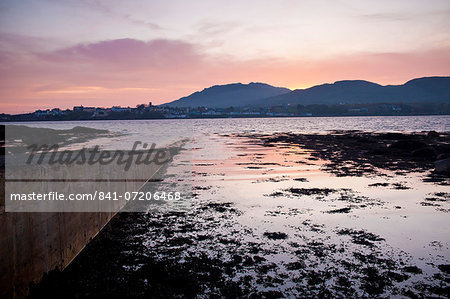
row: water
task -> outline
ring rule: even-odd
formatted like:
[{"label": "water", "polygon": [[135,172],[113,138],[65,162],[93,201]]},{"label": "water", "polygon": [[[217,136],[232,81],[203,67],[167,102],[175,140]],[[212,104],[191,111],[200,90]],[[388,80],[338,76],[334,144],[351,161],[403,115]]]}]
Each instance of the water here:
[{"label": "water", "polygon": [[450,116],[376,116],[372,117],[321,117],[299,118],[273,118],[253,119],[249,118],[245,119],[210,119],[192,120],[193,126],[196,130],[218,133],[243,132],[270,133],[279,132],[312,133],[321,133],[336,130],[353,130],[391,132],[414,132],[434,130],[439,131],[448,131],[450,128]]},{"label": "water", "polygon": [[132,142],[138,140],[149,142],[155,142],[163,146],[183,138],[188,138],[205,134],[224,134],[249,132],[262,133],[288,132],[303,133],[322,133],[335,130],[352,130],[388,132],[416,132],[433,130],[438,131],[450,131],[450,116],[384,116],[362,117],[317,117],[295,118],[272,118],[212,119],[132,120],[96,121],[77,121],[43,122],[7,123],[12,124],[59,129],[69,129],[79,125],[97,129],[105,129],[123,136],[106,140],[95,140],[96,143],[106,148],[129,148]]},{"label": "water", "polygon": [[[133,226],[146,228],[133,235],[133,230],[125,237],[144,247],[124,247],[122,251],[133,252],[133,260],[119,255],[112,258],[124,266],[119,270],[105,270],[115,277],[133,277],[141,273],[149,255],[153,258],[152,263],[163,262],[166,268],[176,265],[195,271],[190,260],[201,257],[208,264],[223,268],[220,281],[205,281],[200,294],[211,294],[223,282],[235,282],[252,292],[280,291],[285,296],[318,295],[321,289],[315,285],[326,285],[333,295],[399,295],[408,290],[418,294],[437,295],[443,289],[432,290],[437,287],[448,287],[448,275],[438,267],[450,264],[450,206],[448,186],[422,181],[428,173],[414,173],[402,174],[386,171],[381,175],[354,177],[348,176],[338,177],[324,170],[323,166],[328,161],[312,159],[310,152],[296,146],[280,144],[274,147],[266,147],[258,140],[228,136],[234,133],[260,133],[269,134],[277,132],[320,133],[336,130],[358,130],[376,132],[389,132],[450,131],[450,116],[400,117],[288,118],[168,120],[29,123],[25,125],[66,129],[78,125],[109,130],[120,134],[110,139],[88,141],[106,148],[124,148],[136,140],[156,142],[165,145],[187,138],[186,150],[176,157],[159,189],[169,191],[190,188],[194,195],[179,202],[151,203],[145,216],[135,216]],[[290,188],[331,190],[325,194],[300,195],[288,192]],[[445,194],[431,205],[424,204],[427,198],[436,197],[436,193]],[[75,281],[83,281],[82,276],[71,279],[71,284],[76,285]],[[225,263],[235,263],[229,274]],[[250,280],[252,287],[244,287],[245,280]],[[352,287],[347,287],[340,279],[349,281]],[[159,223],[155,226],[149,226],[145,223]],[[242,258],[244,262],[238,262],[236,256]],[[173,211],[180,213],[174,218]]]}]

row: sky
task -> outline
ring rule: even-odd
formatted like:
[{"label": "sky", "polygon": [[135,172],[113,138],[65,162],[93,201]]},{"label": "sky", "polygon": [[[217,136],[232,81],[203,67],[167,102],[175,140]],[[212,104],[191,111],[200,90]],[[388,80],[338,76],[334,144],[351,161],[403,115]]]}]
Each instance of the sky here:
[{"label": "sky", "polygon": [[57,107],[65,109],[78,105],[103,107],[120,106],[135,106],[140,103],[152,102],[158,104],[174,100],[210,86],[238,82],[261,82],[293,89],[305,88],[324,83],[330,83],[340,80],[362,79],[382,84],[400,84],[417,77],[450,75],[450,0],[241,0],[191,0],[187,1],[161,0],[0,0],[0,113],[22,113]]}]

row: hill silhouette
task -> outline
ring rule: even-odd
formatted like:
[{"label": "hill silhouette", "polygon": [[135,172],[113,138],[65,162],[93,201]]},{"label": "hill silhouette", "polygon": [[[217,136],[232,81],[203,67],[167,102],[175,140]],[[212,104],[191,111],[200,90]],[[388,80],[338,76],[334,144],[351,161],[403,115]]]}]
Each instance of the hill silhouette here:
[{"label": "hill silhouette", "polygon": [[180,107],[197,107],[202,106],[212,108],[224,108],[232,106],[238,107],[239,106],[246,106],[260,99],[288,93],[290,90],[286,88],[275,87],[264,83],[252,83],[254,82],[248,84],[236,83],[224,85],[218,85],[203,89],[203,90],[169,103],[163,104],[163,106]]},{"label": "hill silhouette", "polygon": [[325,84],[319,85],[306,89],[295,90],[286,94],[259,100],[257,106],[269,106],[287,104],[300,104],[304,105],[319,104],[357,104],[380,103],[404,103],[427,102],[444,102],[450,100],[450,77],[426,77],[411,80],[402,85],[390,85],[384,86],[371,82],[359,80],[352,80],[338,81],[332,84]]},{"label": "hill silhouette", "polygon": [[290,90],[286,88],[276,87],[262,83],[252,83],[248,84],[236,83],[224,85],[216,85],[169,103],[163,104],[163,106],[180,107],[197,107],[201,106],[215,108],[254,106],[296,105],[329,104],[327,105],[350,104],[391,103],[446,102],[450,100],[450,77],[425,77],[411,80],[401,85],[388,85],[384,86],[364,80],[344,80],[329,84],[324,84],[305,89]]}]

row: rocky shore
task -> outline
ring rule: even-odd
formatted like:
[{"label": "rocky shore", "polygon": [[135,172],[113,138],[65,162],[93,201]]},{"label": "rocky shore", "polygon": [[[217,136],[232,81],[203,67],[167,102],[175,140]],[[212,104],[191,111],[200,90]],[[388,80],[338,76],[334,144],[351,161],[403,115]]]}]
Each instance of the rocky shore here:
[{"label": "rocky shore", "polygon": [[[191,173],[182,174],[182,163],[174,166],[174,175],[163,180],[169,185],[192,180],[192,197],[185,200],[186,209],[153,204],[149,213],[119,213],[107,226],[64,271],[53,271],[31,289],[30,298],[53,297],[78,298],[87,297],[123,297],[146,298],[176,297],[273,298],[293,297],[300,298],[335,297],[380,298],[396,296],[416,298],[427,297],[446,298],[450,289],[449,241],[446,228],[449,210],[448,173],[436,170],[435,162],[448,160],[448,133],[422,133],[412,134],[342,131],[325,134],[306,134],[246,135],[210,136],[193,146],[198,155]],[[224,158],[217,158],[218,151],[211,153],[211,140],[221,143]]]},{"label": "rocky shore", "polygon": [[276,143],[286,143],[300,146],[305,149],[311,150],[311,155],[319,159],[327,160],[326,169],[338,176],[356,176],[380,174],[380,170],[389,170],[401,175],[411,172],[420,172],[431,171],[426,180],[447,184],[450,176],[450,133],[446,132],[439,133],[434,131],[417,133],[375,133],[356,131],[337,131],[327,134],[298,134],[286,133],[266,136],[262,135],[254,135],[250,137],[264,140],[266,146],[272,146]]}]

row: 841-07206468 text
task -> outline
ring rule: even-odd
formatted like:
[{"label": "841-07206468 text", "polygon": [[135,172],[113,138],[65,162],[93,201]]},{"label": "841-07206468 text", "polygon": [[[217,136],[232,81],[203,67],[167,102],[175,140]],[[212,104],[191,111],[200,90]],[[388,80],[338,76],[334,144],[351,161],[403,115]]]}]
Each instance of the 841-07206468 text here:
[{"label": "841-07206468 text", "polygon": [[66,194],[58,192],[36,193],[37,192],[27,193],[18,193],[10,194],[10,200],[13,201],[21,200],[30,201],[93,201],[97,200],[102,201],[113,201],[124,200],[129,201],[160,200],[164,201],[181,200],[181,192],[149,192],[139,191],[119,193],[120,192],[110,192],[96,191],[93,193],[74,193]]},{"label": "841-07206468 text", "polygon": [[99,192],[99,200],[115,200],[124,199],[128,201],[141,200],[181,200],[181,192],[147,192],[139,191],[137,192],[126,192],[122,195],[115,192]]}]

